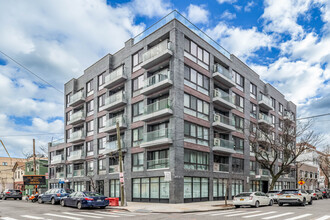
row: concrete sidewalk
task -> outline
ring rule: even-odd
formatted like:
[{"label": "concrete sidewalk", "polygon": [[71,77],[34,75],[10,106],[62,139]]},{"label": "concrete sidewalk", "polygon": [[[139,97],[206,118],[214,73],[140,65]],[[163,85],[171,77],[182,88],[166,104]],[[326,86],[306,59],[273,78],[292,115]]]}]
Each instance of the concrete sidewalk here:
[{"label": "concrete sidewalk", "polygon": [[206,202],[201,202],[187,203],[175,204],[153,203],[132,202],[128,202],[126,207],[125,205],[124,207],[119,206],[113,207],[109,207],[107,208],[114,209],[121,209],[126,210],[131,212],[135,212],[168,213],[180,213],[201,212],[210,211],[225,210],[232,209],[236,208],[232,205],[232,201],[228,201],[228,205],[226,207],[224,201],[208,201]]}]

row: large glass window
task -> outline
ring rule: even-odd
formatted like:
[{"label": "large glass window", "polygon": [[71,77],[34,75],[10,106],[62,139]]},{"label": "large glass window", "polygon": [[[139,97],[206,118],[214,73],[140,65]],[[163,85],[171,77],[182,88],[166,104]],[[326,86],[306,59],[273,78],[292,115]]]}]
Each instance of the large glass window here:
[{"label": "large glass window", "polygon": [[244,112],[244,98],[240,96],[235,93],[233,93],[234,100],[236,107],[236,109],[240,111],[240,112]]},{"label": "large glass window", "polygon": [[143,127],[140,127],[132,130],[133,134],[133,147],[139,146],[143,140]]},{"label": "large glass window", "polygon": [[155,169],[168,168],[169,166],[169,151],[168,149],[164,149],[166,150],[152,151],[147,153],[147,169]]},{"label": "large glass window", "polygon": [[144,159],[144,153],[135,153],[137,154],[132,154],[133,159],[132,162],[133,163],[132,166],[132,171],[143,171]]},{"label": "large glass window", "polygon": [[236,87],[240,90],[244,92],[244,77],[238,73],[234,71],[234,72]]},{"label": "large glass window", "polygon": [[232,158],[232,172],[237,173],[243,173],[244,169],[244,159],[236,158]]},{"label": "large glass window", "polygon": [[98,96],[98,106],[99,108],[105,105],[105,94],[104,94],[100,96]]},{"label": "large glass window", "polygon": [[106,137],[102,137],[104,138],[99,138],[98,141],[98,150],[101,150],[105,148],[106,142]]},{"label": "large glass window", "polygon": [[106,159],[101,159],[99,160],[98,161],[98,169],[100,175],[102,172],[102,171],[106,171]]},{"label": "large glass window", "polygon": [[184,137],[185,135],[184,141],[185,141],[189,142],[206,146],[208,146],[209,142],[209,129],[205,127],[200,126],[189,122],[184,121]]},{"label": "large glass window", "polygon": [[254,118],[258,117],[256,116],[257,114],[257,105],[251,102],[251,109],[250,116]]},{"label": "large glass window", "polygon": [[94,100],[90,100],[92,101],[87,102],[86,106],[86,110],[87,116],[89,116],[93,114],[94,106]]},{"label": "large glass window", "polygon": [[91,94],[93,90],[92,85],[93,80],[89,80],[91,81],[87,82],[86,86],[87,96]]},{"label": "large glass window", "polygon": [[109,185],[110,191],[109,189],[110,193],[110,197],[116,197],[120,198],[121,194],[120,196],[120,184],[119,179],[110,179],[110,183]]},{"label": "large glass window", "polygon": [[209,56],[210,56],[208,52],[189,39],[187,38],[185,38],[185,51],[189,53],[199,60],[208,65],[209,63]]},{"label": "large glass window", "polygon": [[234,119],[235,123],[235,127],[237,131],[244,132],[244,118],[238,116],[233,114]]},{"label": "large glass window", "polygon": [[279,105],[279,114],[283,115],[283,106],[280,102]]},{"label": "large glass window", "polygon": [[276,101],[272,96],[271,98],[272,106],[274,109],[275,111]]},{"label": "large glass window", "polygon": [[[223,178],[218,179],[214,178],[213,181],[213,199],[216,200],[224,200],[227,193],[228,183],[228,179],[221,179]],[[228,197],[230,195],[227,195],[227,199]]]},{"label": "large glass window", "polygon": [[185,149],[184,152],[184,167],[185,169],[198,170],[209,170],[209,154],[206,152],[195,151],[187,149]]},{"label": "large glass window", "polygon": [[140,50],[140,51],[136,53],[132,56],[133,60],[133,67],[134,67],[140,64],[141,62],[142,64],[142,58],[143,50]]},{"label": "large glass window", "polygon": [[191,95],[185,93],[184,96],[184,113],[206,120],[209,120],[209,103],[205,101],[199,99]]},{"label": "large glass window", "polygon": [[238,138],[240,137],[233,136],[234,144],[234,148],[237,153],[243,153],[244,151],[244,139]]},{"label": "large glass window", "polygon": [[140,75],[140,76],[132,80],[133,82],[133,92],[134,92],[143,88],[144,82],[144,75]]},{"label": "large glass window", "polygon": [[184,70],[184,84],[206,95],[209,95],[209,86],[210,82],[209,77],[197,72],[197,71],[190,67],[185,65]]},{"label": "large glass window", "polygon": [[227,156],[214,155],[214,167],[213,171],[229,172],[229,157]]},{"label": "large glass window", "polygon": [[133,122],[139,121],[140,119],[140,117],[143,113],[143,101],[133,104]]},{"label": "large glass window", "polygon": [[232,187],[231,191],[232,195],[233,196],[237,195],[242,192],[243,192],[243,187],[244,181],[242,180],[232,179],[231,185]]},{"label": "large glass window", "polygon": [[184,202],[203,201],[207,201],[209,196],[209,191],[208,182],[209,182],[208,178],[192,177],[184,177]]},{"label": "large glass window", "polygon": [[254,161],[250,161],[250,175],[255,175],[256,173],[256,162]]},{"label": "large glass window", "polygon": [[165,182],[164,177],[153,177],[149,178],[137,178],[132,180],[132,190],[133,188],[132,196],[132,200],[134,201],[151,202],[168,202],[169,200],[169,182]]},{"label": "large glass window", "polygon": [[254,98],[255,99],[257,99],[257,86],[252,83],[250,83],[250,96]]}]

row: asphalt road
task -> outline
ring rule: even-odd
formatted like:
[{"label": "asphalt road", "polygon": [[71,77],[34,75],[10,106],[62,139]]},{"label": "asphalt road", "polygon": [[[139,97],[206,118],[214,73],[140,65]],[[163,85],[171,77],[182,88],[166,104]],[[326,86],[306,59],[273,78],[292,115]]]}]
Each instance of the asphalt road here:
[{"label": "asphalt road", "polygon": [[251,220],[260,219],[266,220],[268,219],[275,220],[279,219],[284,220],[294,220],[298,219],[305,220],[323,220],[330,219],[330,199],[326,200],[322,200],[314,201],[313,205],[304,207],[298,206],[287,206],[279,207],[276,203],[273,207],[247,208],[242,208],[224,211],[218,211],[194,213],[186,213],[164,214],[153,213],[131,212],[122,211],[118,209],[86,209],[80,210],[73,208],[59,206],[61,205],[41,204],[23,201],[7,200],[6,201],[0,200],[0,220],[27,220],[31,219],[40,220],[71,220],[100,219],[130,219],[132,218],[140,220],[145,219],[158,219],[163,220],[172,219],[179,220],[187,219],[191,220],[208,219],[253,219]]}]

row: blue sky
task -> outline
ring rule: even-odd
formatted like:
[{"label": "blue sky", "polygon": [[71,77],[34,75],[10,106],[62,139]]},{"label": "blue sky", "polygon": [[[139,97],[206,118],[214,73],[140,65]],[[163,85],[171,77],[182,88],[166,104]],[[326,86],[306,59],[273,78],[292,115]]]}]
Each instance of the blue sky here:
[{"label": "blue sky", "polygon": [[[220,0],[204,1],[198,0],[189,2],[180,1],[154,0],[150,1],[136,0],[107,1],[103,0],[79,0],[65,1],[37,0],[32,2],[0,0],[0,50],[4,52],[63,91],[63,84],[74,77],[79,77],[86,68],[108,53],[113,53],[122,48],[125,41],[139,33],[173,10],[177,10],[229,51],[245,62],[260,75],[262,79],[272,84],[288,98],[297,104],[299,117],[321,114],[330,112],[329,84],[330,74],[330,2],[326,0],[272,0],[256,1]],[[63,138],[63,95],[28,73],[0,53],[0,125],[0,136],[13,156],[21,156],[23,151],[30,151],[33,137],[37,139],[37,146],[44,146],[52,139]],[[329,140],[329,117],[315,119],[314,129],[324,135]],[[4,152],[0,149],[0,156],[5,156]],[[48,135],[32,135],[45,133],[52,133]]]}]

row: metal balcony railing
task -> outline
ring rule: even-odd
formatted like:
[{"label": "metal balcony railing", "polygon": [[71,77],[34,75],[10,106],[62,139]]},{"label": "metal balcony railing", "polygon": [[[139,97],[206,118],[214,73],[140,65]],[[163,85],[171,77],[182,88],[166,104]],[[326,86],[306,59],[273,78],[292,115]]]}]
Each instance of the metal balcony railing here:
[{"label": "metal balcony railing", "polygon": [[62,163],[64,159],[64,155],[60,154],[61,155],[56,155],[51,158],[51,164]]},{"label": "metal balcony railing", "polygon": [[227,69],[220,64],[215,64],[214,67],[214,73],[217,72],[224,76],[228,79],[232,81],[234,80],[234,75]]},{"label": "metal balcony railing", "polygon": [[270,98],[260,93],[258,95],[258,101],[260,102],[264,102],[266,105],[271,106],[272,106],[272,102]]},{"label": "metal balcony railing", "polygon": [[169,158],[161,158],[163,159],[148,160],[147,163],[147,169],[157,169],[168,168],[169,166]]},{"label": "metal balcony railing", "polygon": [[157,74],[151,76],[144,80],[144,88],[146,88],[154,85],[165,80],[170,79],[170,73],[169,69],[165,69],[163,70],[158,73],[155,73]]},{"label": "metal balcony railing", "polygon": [[124,70],[124,66],[123,65],[119,67],[113,71],[108,75],[105,78],[105,83],[109,83],[109,82],[113,81],[122,76],[125,76]]},{"label": "metal balcony railing", "polygon": [[234,150],[234,142],[232,141],[219,138],[214,138],[214,147],[221,147],[230,149]]},{"label": "metal balcony railing", "polygon": [[171,43],[167,38],[160,43],[154,46],[147,51],[143,54],[143,62],[154,57],[155,57],[160,54],[167,50],[171,50],[172,48]]},{"label": "metal balcony railing", "polygon": [[259,112],[258,117],[259,121],[260,120],[266,121],[266,123],[271,124],[272,123],[271,118],[267,115],[263,113]]},{"label": "metal balcony railing", "polygon": [[165,98],[167,99],[163,99],[155,102],[146,106],[145,105],[144,112],[145,115],[153,113],[164,109],[168,109],[171,108],[171,103],[169,98]]},{"label": "metal balcony railing", "polygon": [[149,142],[161,139],[167,138],[171,138],[171,130],[167,128],[164,129],[156,130],[155,131],[147,132],[144,136],[143,142]]},{"label": "metal balcony railing", "polygon": [[81,90],[75,93],[76,94],[71,95],[70,100],[70,105],[80,100],[85,98],[84,92]]},{"label": "metal balcony railing", "polygon": [[235,104],[234,99],[235,98],[231,95],[230,95],[224,91],[220,89],[214,89],[214,98],[220,98],[232,104]]},{"label": "metal balcony railing", "polygon": [[73,176],[76,177],[81,177],[85,176],[85,170],[84,169],[81,169],[77,170],[73,170]]},{"label": "metal balcony railing", "polygon": [[67,158],[69,161],[82,159],[84,155],[84,151],[82,150],[75,150],[77,151],[72,151],[70,152],[70,156]]},{"label": "metal balcony railing", "polygon": [[226,116],[219,114],[215,113],[217,114],[214,114],[214,122],[222,123],[228,125],[235,127],[235,120],[232,118],[230,118]]},{"label": "metal balcony railing", "polygon": [[121,92],[118,92],[110,96],[105,99],[105,105],[111,105],[112,103],[119,102],[123,100],[125,100],[125,95],[124,91],[119,91]]}]

